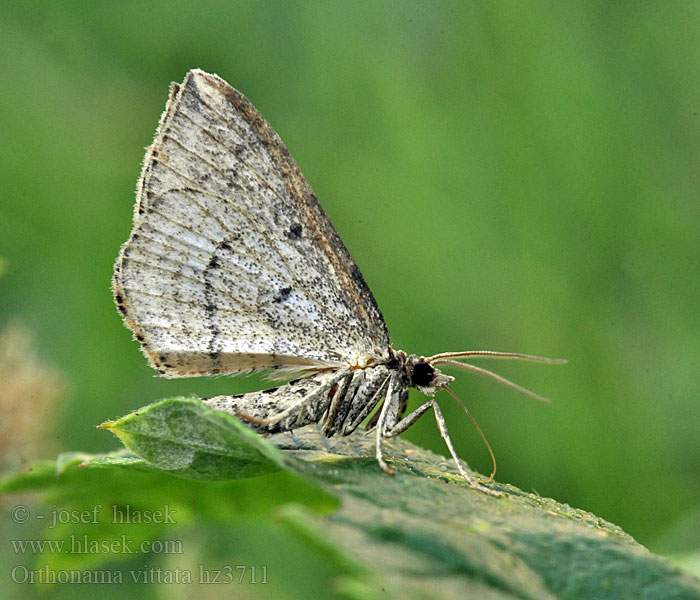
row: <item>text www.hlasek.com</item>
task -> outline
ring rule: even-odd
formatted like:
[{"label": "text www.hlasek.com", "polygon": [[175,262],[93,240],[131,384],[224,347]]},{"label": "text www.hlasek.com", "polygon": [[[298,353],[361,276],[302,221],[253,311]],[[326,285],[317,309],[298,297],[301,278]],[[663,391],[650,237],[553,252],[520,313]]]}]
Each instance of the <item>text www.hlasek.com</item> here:
[{"label": "text www.hlasek.com", "polygon": [[15,554],[135,554],[139,553],[166,554],[183,554],[182,540],[144,540],[137,542],[122,535],[115,539],[92,539],[87,534],[81,535],[71,534],[68,540],[26,540],[16,539],[10,541]]}]

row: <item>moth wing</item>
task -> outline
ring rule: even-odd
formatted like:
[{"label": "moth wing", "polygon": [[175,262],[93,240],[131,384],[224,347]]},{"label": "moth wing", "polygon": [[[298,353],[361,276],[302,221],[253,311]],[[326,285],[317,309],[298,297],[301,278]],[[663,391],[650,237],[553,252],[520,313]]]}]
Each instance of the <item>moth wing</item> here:
[{"label": "moth wing", "polygon": [[132,232],[116,260],[112,288],[117,305],[153,368],[167,378],[279,368],[286,373],[368,363],[387,356],[389,339],[383,317],[366,282],[284,144],[248,99],[217,76],[193,69],[180,85],[174,83],[152,145],[147,149],[138,186]]}]

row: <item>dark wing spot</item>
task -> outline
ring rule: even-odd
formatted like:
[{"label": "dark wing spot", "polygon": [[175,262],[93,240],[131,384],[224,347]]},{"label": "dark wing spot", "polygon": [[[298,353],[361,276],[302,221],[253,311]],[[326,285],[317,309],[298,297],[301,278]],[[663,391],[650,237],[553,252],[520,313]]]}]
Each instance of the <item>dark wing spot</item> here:
[{"label": "dark wing spot", "polygon": [[280,303],[288,298],[291,293],[292,289],[291,287],[286,287],[281,289],[280,289],[278,293],[274,298],[274,302],[279,303]]},{"label": "dark wing spot", "polygon": [[280,388],[276,387],[275,388],[271,388],[263,391],[262,393],[267,394],[273,393]]},{"label": "dark wing spot", "polygon": [[208,345],[208,351],[211,353],[218,352],[217,343],[220,331],[214,319],[217,308],[215,301],[215,291],[211,281],[212,271],[220,267],[219,259],[214,253],[210,259],[206,268],[203,273],[204,283],[204,298],[205,302],[204,309],[208,319],[207,326],[211,335]]},{"label": "dark wing spot", "polygon": [[296,240],[300,238],[302,233],[302,224],[296,223],[292,225],[287,233],[287,237],[290,239]]}]

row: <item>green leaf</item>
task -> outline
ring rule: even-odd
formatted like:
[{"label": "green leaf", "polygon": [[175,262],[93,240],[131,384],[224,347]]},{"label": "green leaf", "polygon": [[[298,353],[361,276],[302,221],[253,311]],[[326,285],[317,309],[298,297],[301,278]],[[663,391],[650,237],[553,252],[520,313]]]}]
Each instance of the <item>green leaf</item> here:
[{"label": "green leaf", "polygon": [[[151,556],[147,562],[183,572],[257,560],[258,574],[264,564],[271,584],[246,588],[246,596],[296,598],[319,596],[351,598],[444,598],[467,597],[501,599],[700,599],[700,582],[650,553],[615,526],[591,514],[503,484],[491,484],[504,495],[498,499],[472,488],[460,477],[452,463],[400,439],[385,440],[385,453],[397,475],[391,478],[379,469],[374,458],[374,438],[358,434],[328,441],[316,427],[261,439],[236,420],[190,399],[169,399],[152,405],[104,426],[120,437],[131,451],[99,456],[79,454],[62,455],[54,465],[39,462],[31,472],[5,479],[0,490],[44,489],[64,509],[105,505],[99,523],[68,523],[47,532],[52,540],[83,536],[109,542],[126,532],[135,540],[178,540],[189,550],[181,555]],[[116,523],[110,518],[114,509],[146,512],[167,506],[178,523]],[[84,568],[112,559],[145,561],[140,555],[112,556],[107,552],[95,555],[55,555],[49,562],[54,567]]]},{"label": "green leaf", "polygon": [[301,445],[278,439],[281,446],[296,456],[316,462],[319,478],[335,482],[334,489],[341,499],[340,509],[324,518],[322,528],[324,537],[366,566],[394,592],[404,598],[433,597],[617,599],[624,598],[700,598],[700,583],[659,557],[654,556],[617,527],[585,511],[502,484],[491,486],[504,494],[497,499],[468,487],[450,462],[397,438],[386,442],[385,454],[392,457],[391,465],[398,473],[390,478],[372,464],[373,438],[357,435],[336,441],[332,455],[318,452],[323,443],[319,433],[312,430],[299,435]]},{"label": "green leaf", "polygon": [[[46,525],[41,537],[64,545],[60,552],[39,552],[35,557],[35,566],[47,565],[53,570],[91,569],[108,561],[129,561],[142,554],[136,550],[152,540],[190,540],[194,524],[217,524],[214,535],[232,536],[229,521],[251,521],[266,519],[280,506],[291,504],[302,506],[313,514],[323,514],[338,507],[338,499],[317,483],[290,470],[279,471],[288,462],[295,461],[227,415],[218,413],[190,399],[176,399],[159,402],[101,427],[110,429],[127,442],[132,449],[104,455],[93,455],[75,452],[60,455],[55,462],[41,461],[0,481],[0,493],[43,490],[51,510],[32,510],[32,517],[41,519]],[[28,523],[16,528],[11,539],[26,540]],[[125,543],[113,549],[111,545],[125,537]],[[150,459],[139,457],[132,450]],[[170,519],[159,518],[166,513]]]},{"label": "green leaf", "polygon": [[188,478],[208,480],[223,480],[249,477],[266,474],[283,468],[286,459],[275,447],[267,443],[230,414],[210,409],[198,400],[191,398],[174,398],[160,401],[117,420],[104,423],[99,428],[107,429],[116,435],[128,449],[160,469]]}]

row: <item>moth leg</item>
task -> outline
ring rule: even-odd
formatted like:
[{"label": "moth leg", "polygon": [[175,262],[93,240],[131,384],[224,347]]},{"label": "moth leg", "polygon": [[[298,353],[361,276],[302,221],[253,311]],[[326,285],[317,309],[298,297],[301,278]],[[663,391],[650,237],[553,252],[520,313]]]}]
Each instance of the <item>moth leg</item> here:
[{"label": "moth leg", "polygon": [[326,437],[331,437],[335,431],[331,429],[340,404],[345,398],[354,375],[350,372],[343,380],[335,384],[335,390],[331,387],[328,394],[332,396],[328,409],[325,412],[320,422],[323,426],[323,431]]},{"label": "moth leg", "polygon": [[270,426],[276,424],[290,416],[298,410],[297,419],[295,423],[295,427],[301,426],[304,410],[307,410],[311,403],[327,392],[344,374],[341,374],[327,382],[303,397],[297,402],[278,414],[261,420],[262,425]]},{"label": "moth leg", "polygon": [[318,421],[327,408],[329,400],[327,392],[344,376],[343,372],[334,374],[321,374],[292,382],[274,389],[234,396],[219,396],[203,399],[203,403],[217,410],[222,410],[240,418],[252,429],[262,434],[276,433],[293,429]]},{"label": "moth leg", "polygon": [[458,457],[452,445],[448,432],[446,423],[439,407],[436,401],[433,398],[431,401],[440,433],[444,440],[453,459],[456,464],[461,475],[466,479],[469,486],[490,495],[497,497],[502,497],[501,493],[482,485],[474,478],[464,470]]},{"label": "moth leg", "polygon": [[395,420],[400,404],[400,394],[394,391],[396,387],[395,376],[392,375],[388,383],[385,400],[381,408],[376,427],[375,449],[376,459],[380,467],[389,475],[394,475],[395,473],[386,463],[383,458],[381,446],[382,434],[386,427],[387,419]]},{"label": "moth leg", "polygon": [[[343,425],[342,435],[346,436],[353,432],[361,423],[375,408],[381,398],[385,393],[391,374],[382,379],[379,383],[369,399],[361,404],[359,409],[349,415],[346,421]],[[365,428],[365,434],[370,433],[375,426],[379,415],[382,412],[383,402],[379,410],[375,412],[372,419],[368,422]],[[369,386],[365,389],[370,390],[373,386]]]},{"label": "moth leg", "polygon": [[[399,392],[398,390],[399,399],[396,408],[392,408],[386,418],[385,427],[391,427],[390,423],[395,423],[401,419],[401,416],[405,409],[408,397],[408,388],[399,385]],[[368,422],[365,427],[365,433],[371,433],[378,424],[378,418],[384,406],[384,401],[379,409]],[[369,406],[366,412],[365,416],[370,413],[373,406]]]},{"label": "moth leg", "polygon": [[[291,429],[302,427],[303,423],[304,410],[324,392],[323,388],[310,394],[302,398],[295,404],[274,416],[256,420],[259,423],[267,427],[273,426],[277,424],[291,416],[297,411],[296,418],[293,425],[289,424]],[[245,415],[242,414],[241,417],[245,419]]]},{"label": "moth leg", "polygon": [[[383,458],[381,448],[381,441],[384,437],[388,438],[396,436],[408,428],[432,406],[431,400],[427,402],[402,419],[398,416],[403,404],[401,393],[393,393],[393,377],[389,384],[386,397],[380,410],[379,416],[376,422],[376,458],[381,468],[387,473],[391,475],[396,473],[387,466]],[[407,393],[407,389],[403,389],[403,397]]]},{"label": "moth leg", "polygon": [[432,405],[440,434],[445,442],[452,457],[457,466],[460,473],[468,482],[471,486],[477,483],[464,469],[455,451],[450,438],[445,420],[437,403],[434,399],[431,399],[428,404]]},{"label": "moth leg", "polygon": [[464,469],[455,451],[450,438],[445,420],[437,402],[432,398],[423,404],[403,418],[398,419],[395,423],[386,422],[384,431],[382,436],[388,438],[396,436],[410,428],[428,409],[433,408],[439,431],[457,467],[459,472],[466,480],[469,486],[494,496],[501,497],[500,493],[482,485]]},{"label": "moth leg", "polygon": [[[311,409],[312,403],[318,394],[318,391],[310,395],[305,397],[300,401],[298,413],[295,421],[293,427],[298,428],[303,427],[304,418],[305,416],[313,418],[313,413]],[[267,419],[266,423],[273,424],[281,420],[276,417]],[[296,407],[290,407],[287,411],[294,410]]]},{"label": "moth leg", "polygon": [[425,412],[433,406],[434,400],[431,399],[420,406],[404,417],[396,420],[393,424],[389,423],[385,424],[385,429],[381,436],[388,438],[393,437],[402,433],[412,426]]}]

